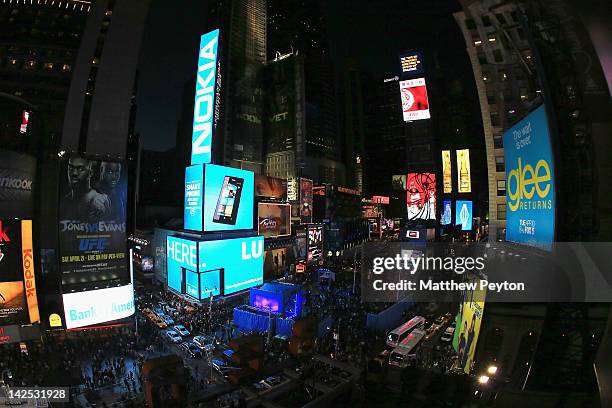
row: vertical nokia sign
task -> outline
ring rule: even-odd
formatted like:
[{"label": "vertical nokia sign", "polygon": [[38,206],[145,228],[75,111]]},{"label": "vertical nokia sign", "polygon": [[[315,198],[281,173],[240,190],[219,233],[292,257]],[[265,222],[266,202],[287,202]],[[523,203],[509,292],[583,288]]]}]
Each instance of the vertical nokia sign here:
[{"label": "vertical nokia sign", "polygon": [[213,131],[213,118],[215,110],[215,88],[217,65],[217,57],[219,34],[219,30],[217,29],[201,36],[198,63],[196,86],[192,142],[191,165],[211,163],[212,157],[211,152]]}]

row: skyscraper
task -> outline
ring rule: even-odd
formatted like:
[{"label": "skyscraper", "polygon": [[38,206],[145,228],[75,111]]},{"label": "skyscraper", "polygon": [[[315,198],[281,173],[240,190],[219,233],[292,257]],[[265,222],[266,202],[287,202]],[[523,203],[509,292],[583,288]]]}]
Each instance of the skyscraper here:
[{"label": "skyscraper", "polygon": [[247,169],[261,174],[264,162],[263,151],[263,69],[266,59],[266,0],[217,0],[212,2],[209,8],[206,30],[220,29],[218,57],[220,61],[220,69],[217,73],[217,81],[221,80],[220,111],[220,121],[213,144],[213,154],[217,163],[233,167]]},{"label": "skyscraper", "polygon": [[[480,102],[484,129],[489,180],[489,235],[492,239],[505,240],[506,212],[506,185],[504,148],[502,140],[502,133],[542,102],[546,107],[551,128],[551,140],[555,151],[557,217],[556,240],[587,240],[608,237],[612,234],[612,224],[609,201],[601,198],[611,194],[610,185],[599,173],[610,173],[610,166],[601,159],[612,149],[605,134],[611,123],[609,94],[599,60],[584,25],[580,19],[576,2],[561,0],[550,2],[506,2],[495,0],[466,0],[462,2],[464,11],[454,14],[463,34],[472,65]],[[573,54],[585,56],[591,63],[584,65],[582,58],[573,58]]]},{"label": "skyscraper", "polygon": [[268,7],[268,59],[273,60],[279,55],[291,53],[304,57],[305,115],[304,162],[296,163],[299,174],[311,177],[317,182],[326,182],[345,185],[345,168],[340,162],[342,155],[342,145],[339,131],[336,92],[332,62],[330,58],[325,31],[325,21],[324,16],[317,2],[306,2],[302,0],[270,0]]},{"label": "skyscraper", "polygon": [[[42,140],[45,146],[57,144],[61,133],[65,107],[78,49],[91,6],[91,1],[60,0],[53,2],[1,2],[0,8],[0,87],[5,97],[0,99],[0,117],[2,137],[8,128],[3,124],[17,123],[24,109],[13,111],[5,102],[9,103],[6,97],[11,96],[20,99],[29,105],[32,122],[39,121]],[[10,148],[11,142],[25,139],[5,136],[2,140],[2,148]],[[38,147],[31,146],[33,151]]]}]

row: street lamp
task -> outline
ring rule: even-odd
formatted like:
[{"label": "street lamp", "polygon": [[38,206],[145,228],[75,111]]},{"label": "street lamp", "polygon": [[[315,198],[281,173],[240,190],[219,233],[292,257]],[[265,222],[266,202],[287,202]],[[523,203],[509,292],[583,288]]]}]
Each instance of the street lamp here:
[{"label": "street lamp", "polygon": [[499,367],[492,365],[488,367],[487,372],[487,373],[491,375],[495,375],[497,372]]}]

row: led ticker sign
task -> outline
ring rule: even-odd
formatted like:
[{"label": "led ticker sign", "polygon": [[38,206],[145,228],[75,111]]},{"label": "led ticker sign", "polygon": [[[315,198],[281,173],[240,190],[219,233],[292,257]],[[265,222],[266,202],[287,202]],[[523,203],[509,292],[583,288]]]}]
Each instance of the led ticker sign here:
[{"label": "led ticker sign", "polygon": [[504,133],[503,137],[506,168],[506,182],[507,190],[506,201],[507,207],[506,240],[549,250],[554,239],[555,221],[555,194],[554,183],[555,179],[549,129],[544,106],[542,105]]},{"label": "led ticker sign", "polygon": [[471,193],[471,179],[470,168],[469,149],[464,149],[456,151],[457,159],[458,190],[459,193]]},{"label": "led ticker sign", "polygon": [[446,194],[452,193],[452,173],[451,156],[451,152],[448,150],[443,150],[442,153],[443,180],[443,192]]},{"label": "led ticker sign", "polygon": [[212,159],[213,118],[215,111],[216,85],[217,58],[219,34],[219,30],[217,29],[201,36],[199,51],[195,98],[192,140],[191,165],[198,164],[210,163]]},{"label": "led ticker sign", "polygon": [[404,121],[411,121],[425,119],[430,119],[430,115],[425,78],[418,78],[401,81],[399,83],[402,107],[403,117]]},{"label": "led ticker sign", "polygon": [[472,208],[472,201],[458,200],[456,201],[455,220],[455,225],[461,225],[461,231],[468,231],[472,230],[472,221],[473,217]]},{"label": "led ticker sign", "polygon": [[406,53],[399,56],[401,70],[402,74],[423,74],[424,70],[420,53],[416,52],[412,52],[410,53]]}]

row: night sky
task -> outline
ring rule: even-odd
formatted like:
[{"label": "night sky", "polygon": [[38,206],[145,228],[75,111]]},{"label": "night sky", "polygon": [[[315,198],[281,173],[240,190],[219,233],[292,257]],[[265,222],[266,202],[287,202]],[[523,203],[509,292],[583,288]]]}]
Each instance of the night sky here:
[{"label": "night sky", "polygon": [[[331,56],[338,70],[344,58],[351,57],[375,78],[395,75],[399,67],[398,52],[411,49],[436,48],[443,64],[454,64],[459,57],[467,68],[467,56],[461,34],[452,16],[452,12],[460,10],[457,0],[395,0],[374,3],[369,0],[335,0],[321,2],[327,21],[327,31]],[[182,0],[178,8],[176,2],[153,0],[145,29],[141,50],[137,103],[136,131],[140,133],[144,149],[165,150],[174,146],[177,121],[181,108],[181,98],[185,82],[191,80],[196,67],[198,45],[205,19],[206,2],[202,0]],[[472,74],[470,69],[465,72]]]}]

